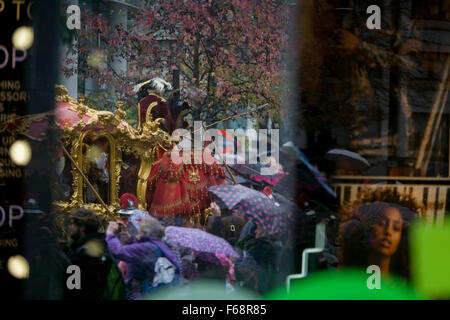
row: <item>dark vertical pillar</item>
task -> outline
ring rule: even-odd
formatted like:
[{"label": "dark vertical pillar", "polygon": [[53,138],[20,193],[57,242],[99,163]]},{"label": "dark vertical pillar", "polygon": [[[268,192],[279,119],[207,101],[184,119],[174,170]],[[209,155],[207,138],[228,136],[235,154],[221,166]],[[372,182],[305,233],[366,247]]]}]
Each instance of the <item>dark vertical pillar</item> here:
[{"label": "dark vertical pillar", "polygon": [[[26,228],[22,232],[25,248],[24,254],[30,265],[30,276],[24,286],[24,299],[58,299],[62,297],[62,270],[54,267],[59,265],[58,256],[58,247],[55,234],[52,229],[51,219],[45,217],[52,212],[52,186],[56,175],[54,163],[56,150],[57,132],[54,125],[55,121],[53,116],[49,116],[47,129],[43,140],[32,144],[33,158],[27,169],[28,173],[25,182],[24,191],[37,195],[39,208],[44,213],[38,218],[25,215]],[[35,42],[31,50],[31,55],[26,76],[30,94],[28,109],[28,114],[38,114],[55,110],[55,86],[57,79],[59,60],[59,53],[58,46],[60,42],[60,32],[65,31],[58,28],[65,28],[65,20],[60,17],[60,1],[56,0],[36,1],[35,12],[33,16],[33,24],[35,32]],[[41,264],[45,261],[45,267]]]},{"label": "dark vertical pillar", "polygon": [[[0,284],[0,296],[12,299],[20,299],[23,295],[24,280],[13,276],[9,271],[8,262],[16,256],[23,255],[24,243],[21,236],[23,228],[21,224],[23,217],[21,213],[21,198],[24,188],[25,167],[17,165],[11,160],[9,153],[11,147],[18,138],[14,133],[18,126],[5,127],[5,124],[10,123],[13,119],[27,114],[27,102],[29,98],[26,81],[27,73],[27,65],[31,58],[30,50],[15,50],[13,46],[12,37],[15,31],[20,27],[32,25],[27,12],[30,1],[23,3],[14,3],[10,1],[1,1],[0,6],[0,17],[2,32],[0,32],[0,151]],[[23,97],[16,99],[8,99],[8,94],[11,98],[18,95]],[[11,212],[15,218],[10,221]],[[14,56],[21,57],[14,60]],[[16,209],[10,211],[11,207]]]},{"label": "dark vertical pillar", "polygon": [[[7,49],[7,57],[1,55],[4,51],[0,50],[0,87],[0,97],[2,124],[6,118],[15,115],[22,118],[21,122],[11,120],[8,127],[1,126],[0,185],[0,295],[13,299],[44,299],[50,296],[48,283],[52,282],[51,277],[58,276],[50,273],[54,262],[51,248],[50,231],[39,234],[47,225],[44,218],[50,211],[52,205],[50,181],[55,168],[52,164],[55,147],[55,136],[50,129],[42,141],[29,138],[29,131],[37,114],[41,114],[54,109],[54,88],[57,71],[58,36],[57,31],[59,0],[35,1],[27,0],[19,3],[4,0],[4,6],[0,12],[0,20],[2,24],[2,31],[0,35],[0,46]],[[20,61],[13,62],[14,51],[12,37],[14,31],[23,26],[33,27],[34,37],[33,45],[25,51],[19,51]],[[8,152],[12,144],[19,139],[26,141],[31,148],[31,161],[22,166],[12,163]],[[21,278],[13,275],[8,267],[10,259],[20,255],[25,262],[22,266],[29,269],[28,277]],[[26,208],[24,201],[27,197],[31,197],[31,192],[38,205],[32,213]],[[2,99],[1,95],[27,97],[24,99]],[[15,208],[13,212],[14,219],[9,224],[10,208]],[[6,57],[8,61],[3,67],[2,63]]]},{"label": "dark vertical pillar", "polygon": [[[397,162],[398,134],[399,130],[398,125],[398,117],[399,107],[398,92],[400,85],[400,71],[398,66],[396,64],[390,68],[389,73],[389,110],[388,114],[389,118],[388,131],[388,136],[392,138],[396,137],[397,140],[393,146],[394,150],[388,153],[388,169],[393,166],[397,166]],[[396,1],[392,3],[392,28],[395,32],[399,32],[400,28],[399,24],[400,16],[400,3]],[[391,42],[391,46],[393,53],[398,54],[398,49],[395,45],[395,36],[392,36]]]},{"label": "dark vertical pillar", "polygon": [[27,75],[30,91],[29,113],[32,114],[53,110],[54,106],[54,86],[56,81],[58,56],[58,45],[57,22],[59,21],[58,14],[58,1],[52,0],[40,1],[33,5],[36,6],[33,21],[35,32],[35,41],[31,51],[31,61],[27,71]]},{"label": "dark vertical pillar", "polygon": [[181,106],[179,106],[180,98],[180,72],[177,68],[172,71],[172,84],[174,92],[175,93],[171,96],[170,101],[169,107],[172,115],[172,119],[173,118],[175,122],[181,109]]},{"label": "dark vertical pillar", "polygon": [[180,99],[180,90],[179,92],[180,84],[180,72],[178,69],[174,69],[176,70],[173,70],[173,89],[176,90],[174,96],[175,101],[177,101],[177,103]]}]

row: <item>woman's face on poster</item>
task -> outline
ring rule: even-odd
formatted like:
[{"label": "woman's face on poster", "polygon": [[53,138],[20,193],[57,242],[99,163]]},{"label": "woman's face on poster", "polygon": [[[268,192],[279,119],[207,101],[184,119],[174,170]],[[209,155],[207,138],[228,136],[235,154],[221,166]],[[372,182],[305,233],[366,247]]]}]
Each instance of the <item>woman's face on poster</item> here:
[{"label": "woman's face on poster", "polygon": [[392,256],[397,250],[400,243],[402,232],[403,221],[402,216],[400,212],[397,208],[388,208],[381,214],[377,217],[374,224],[371,229],[371,249],[374,250],[380,254],[386,256]]}]

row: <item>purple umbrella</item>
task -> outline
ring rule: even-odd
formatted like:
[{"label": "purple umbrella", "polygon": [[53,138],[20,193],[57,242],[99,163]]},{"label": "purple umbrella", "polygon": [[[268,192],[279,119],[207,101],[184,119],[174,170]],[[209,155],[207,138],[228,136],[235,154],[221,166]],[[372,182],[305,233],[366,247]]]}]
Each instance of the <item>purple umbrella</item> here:
[{"label": "purple umbrella", "polygon": [[223,254],[230,257],[238,258],[239,256],[232,246],[224,239],[211,234],[199,229],[170,226],[165,228],[165,236],[168,241],[199,252],[204,252],[216,254]]},{"label": "purple umbrella", "polygon": [[239,185],[225,185],[212,186],[208,190],[220,199],[222,200],[229,210],[243,214],[260,226],[267,232],[271,234],[282,232],[286,225],[287,214],[281,212],[276,203],[267,197],[264,193]]}]

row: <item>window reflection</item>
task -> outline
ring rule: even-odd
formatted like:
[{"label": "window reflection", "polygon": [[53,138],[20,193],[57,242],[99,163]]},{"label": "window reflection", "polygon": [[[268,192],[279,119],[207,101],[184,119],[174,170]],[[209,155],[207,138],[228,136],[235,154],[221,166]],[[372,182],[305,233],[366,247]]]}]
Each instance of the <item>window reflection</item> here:
[{"label": "window reflection", "polygon": [[139,161],[133,154],[129,153],[123,153],[122,157],[122,161],[120,177],[120,186],[119,184],[120,189],[119,194],[121,195],[127,193],[136,194],[137,190],[138,175],[139,167]]},{"label": "window reflection", "polygon": [[[110,171],[110,147],[108,139],[102,136],[97,138],[88,135],[83,142],[83,171],[98,194],[106,204],[110,204]],[[84,182],[83,187],[83,203],[100,203],[94,191]]]}]

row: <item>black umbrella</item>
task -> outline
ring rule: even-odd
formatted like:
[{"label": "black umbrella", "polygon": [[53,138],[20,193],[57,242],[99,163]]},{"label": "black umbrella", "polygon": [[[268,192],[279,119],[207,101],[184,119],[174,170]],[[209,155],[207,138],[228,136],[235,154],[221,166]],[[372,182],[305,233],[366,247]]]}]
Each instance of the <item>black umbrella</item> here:
[{"label": "black umbrella", "polygon": [[[299,175],[299,181],[304,183],[308,183],[314,179],[315,183],[318,183],[322,190],[332,197],[336,197],[335,193],[327,183],[325,178],[319,170],[312,165],[304,154],[291,142],[284,144],[282,151],[286,156],[288,158],[292,158],[293,155],[296,161],[291,163],[295,171],[297,164],[298,166],[297,175]],[[285,169],[288,171],[290,169]]]}]

